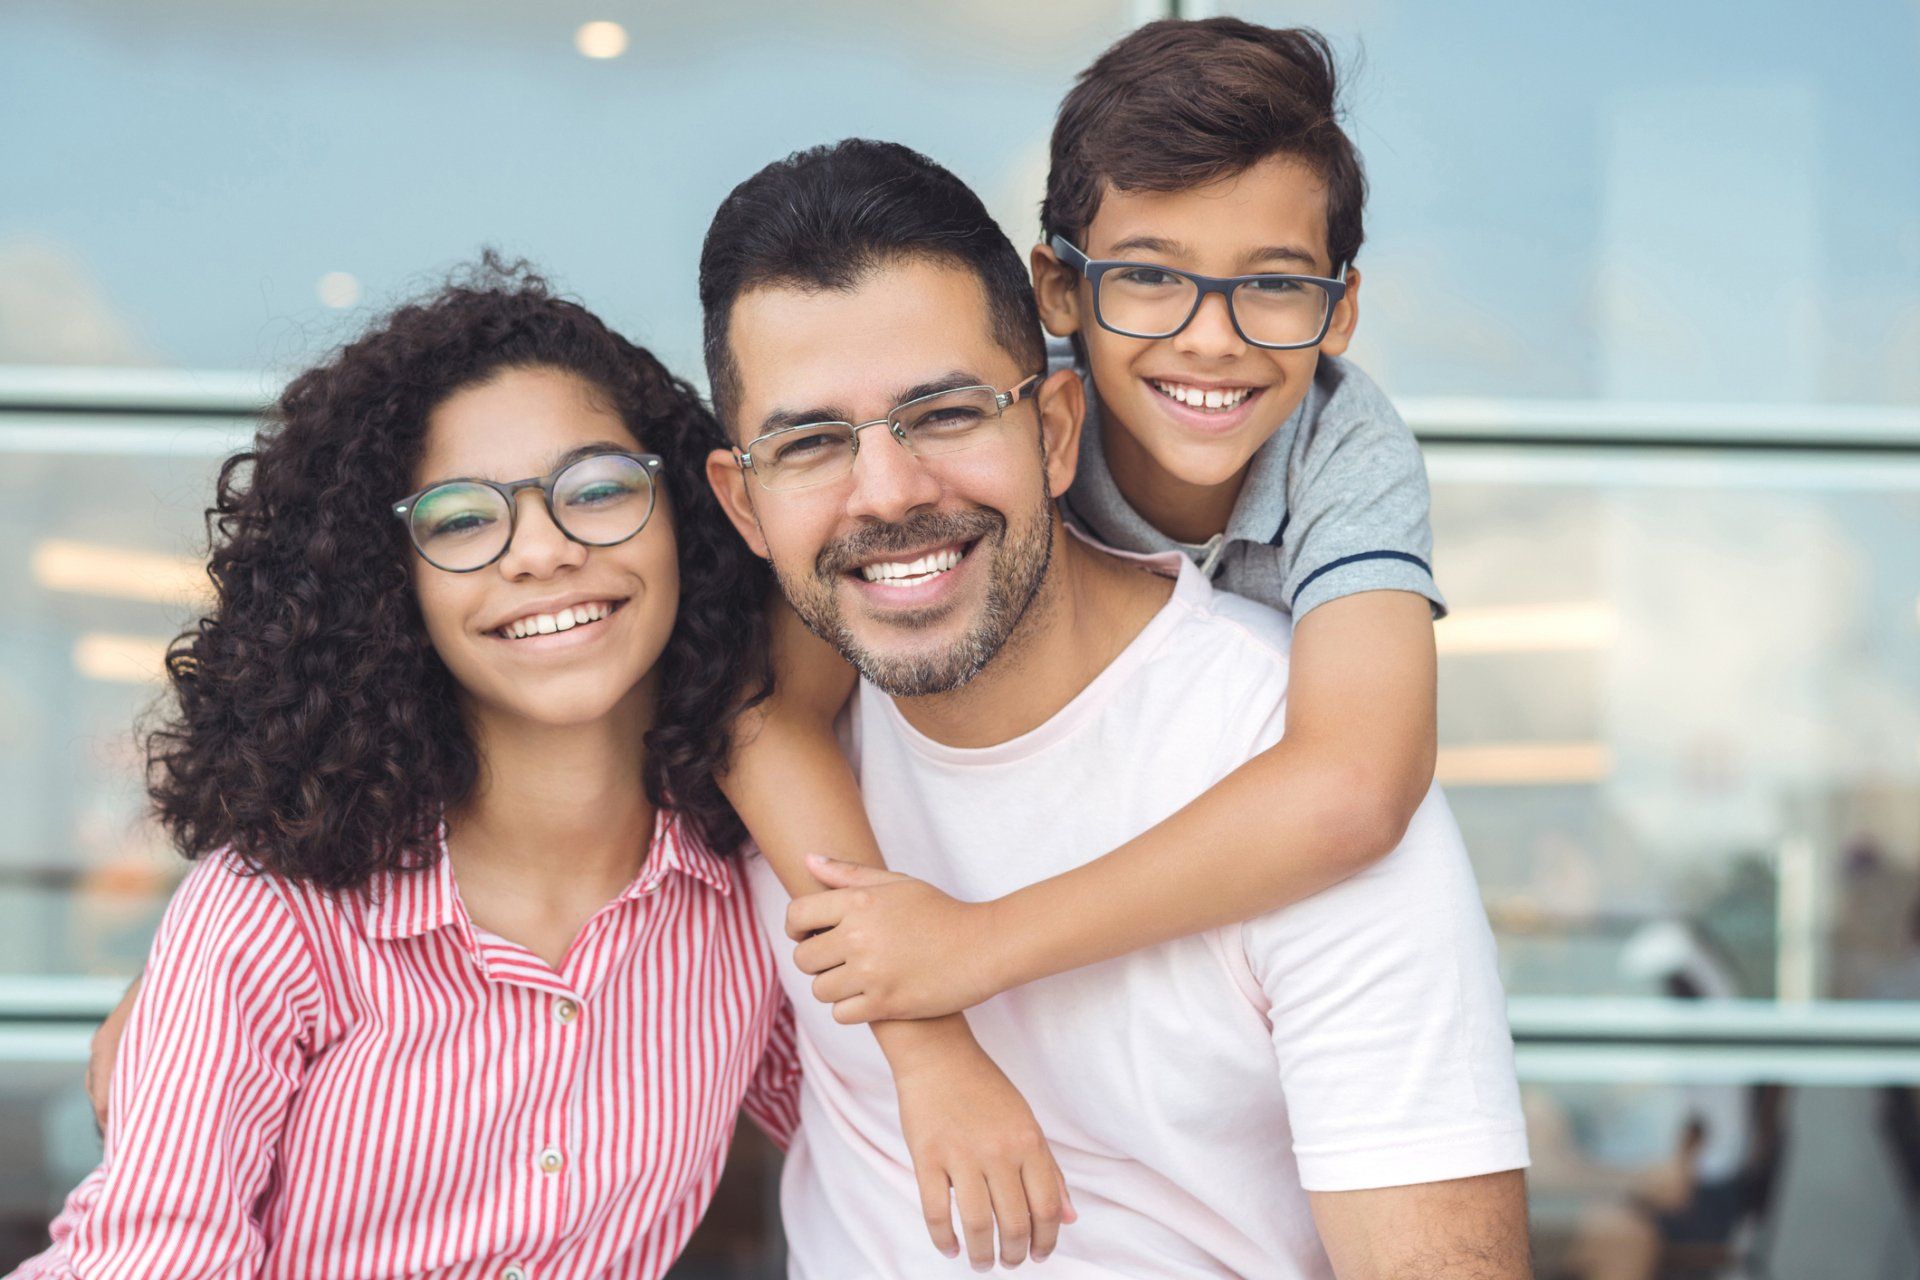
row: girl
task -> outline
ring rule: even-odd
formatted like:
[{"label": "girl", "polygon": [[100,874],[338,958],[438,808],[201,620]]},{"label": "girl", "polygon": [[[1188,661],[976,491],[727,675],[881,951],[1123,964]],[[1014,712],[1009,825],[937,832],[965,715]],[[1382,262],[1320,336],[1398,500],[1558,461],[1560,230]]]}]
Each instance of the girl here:
[{"label": "girl", "polygon": [[274,425],[222,469],[210,523],[216,604],[167,659],[177,714],[149,740],[152,799],[193,869],[165,914],[117,1061],[103,1163],[73,1195],[25,1277],[659,1277],[681,1250],[714,1189],[742,1103],[778,1140],[794,1124],[794,1063],[786,1012],[732,857],[744,830],[711,781],[758,638],[764,574],[721,520],[700,471],[710,423],[691,389],[536,277],[490,260],[478,279],[406,308],[286,388]]}]

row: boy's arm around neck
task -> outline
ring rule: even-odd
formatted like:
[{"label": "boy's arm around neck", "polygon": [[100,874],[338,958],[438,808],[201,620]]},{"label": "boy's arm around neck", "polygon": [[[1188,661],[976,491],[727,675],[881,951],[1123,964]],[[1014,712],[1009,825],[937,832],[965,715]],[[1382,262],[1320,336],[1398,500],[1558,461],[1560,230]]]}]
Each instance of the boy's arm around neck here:
[{"label": "boy's arm around neck", "polygon": [[992,903],[1001,958],[1001,989],[1261,915],[1312,895],[1375,863],[1397,845],[1432,781],[1436,751],[1436,662],[1429,602],[1410,592],[1370,591],[1328,602],[1300,621],[1294,634],[1284,737],[1162,823],[1094,861]]}]

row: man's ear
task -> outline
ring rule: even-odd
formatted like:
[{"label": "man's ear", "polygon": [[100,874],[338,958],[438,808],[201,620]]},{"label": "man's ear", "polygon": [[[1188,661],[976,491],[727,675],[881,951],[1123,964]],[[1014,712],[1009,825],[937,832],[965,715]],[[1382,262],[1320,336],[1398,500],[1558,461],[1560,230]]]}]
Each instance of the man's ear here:
[{"label": "man's ear", "polygon": [[1346,274],[1347,289],[1341,302],[1336,304],[1328,331],[1319,348],[1322,353],[1337,356],[1344,354],[1351,341],[1358,323],[1358,298],[1361,282],[1361,272],[1356,268],[1350,268]]},{"label": "man's ear", "polygon": [[1065,337],[1079,331],[1082,326],[1080,314],[1080,274],[1062,263],[1048,245],[1035,245],[1030,254],[1030,266],[1040,318],[1047,331],[1057,337]]},{"label": "man's ear", "polygon": [[706,458],[706,477],[722,508],[751,551],[761,559],[770,559],[770,553],[751,500],[746,472],[739,464],[732,450],[723,448],[711,451]]},{"label": "man's ear", "polygon": [[1041,446],[1049,496],[1058,499],[1070,486],[1077,471],[1080,437],[1086,409],[1084,385],[1079,374],[1071,368],[1063,368],[1049,375],[1036,389],[1035,396],[1041,423]]}]

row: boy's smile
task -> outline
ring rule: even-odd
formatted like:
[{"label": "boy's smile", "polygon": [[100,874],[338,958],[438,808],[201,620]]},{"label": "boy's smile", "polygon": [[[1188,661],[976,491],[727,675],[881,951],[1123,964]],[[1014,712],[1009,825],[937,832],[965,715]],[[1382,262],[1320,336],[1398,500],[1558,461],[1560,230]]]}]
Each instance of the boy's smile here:
[{"label": "boy's smile", "polygon": [[[1224,529],[1251,458],[1299,406],[1311,383],[1320,352],[1344,353],[1357,319],[1358,271],[1347,271],[1348,288],[1319,347],[1277,351],[1247,343],[1235,328],[1223,296],[1207,296],[1184,328],[1167,339],[1140,339],[1112,332],[1094,321],[1091,287],[1044,248],[1034,251],[1042,315],[1052,333],[1079,333],[1101,405],[1104,449],[1115,481],[1138,512],[1171,536],[1197,544]],[[1081,246],[1091,258],[1149,262],[1217,276],[1265,273],[1330,274],[1325,187],[1309,166],[1282,153],[1213,183],[1173,192],[1106,190]]]}]

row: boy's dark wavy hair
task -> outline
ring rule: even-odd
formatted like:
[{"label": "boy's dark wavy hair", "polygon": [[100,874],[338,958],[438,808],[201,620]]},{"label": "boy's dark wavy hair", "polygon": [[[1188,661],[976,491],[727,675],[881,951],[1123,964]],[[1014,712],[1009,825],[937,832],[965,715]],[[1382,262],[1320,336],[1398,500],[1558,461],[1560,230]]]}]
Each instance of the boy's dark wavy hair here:
[{"label": "boy's dark wavy hair", "polygon": [[450,395],[514,367],[568,371],[592,385],[646,448],[661,455],[676,525],[681,594],[677,623],[664,652],[656,723],[647,735],[646,790],[656,806],[671,802],[717,852],[734,852],[745,832],[713,779],[725,759],[733,717],[768,689],[762,611],[769,575],[728,525],[704,477],[704,457],[719,435],[695,391],[576,302],[558,296],[524,263],[506,263],[491,253],[428,298],[403,306],[288,386],[250,448],[225,461],[207,517],[214,605],[170,646],[166,665],[173,701],[146,741],[149,791],[164,826],[188,859],[228,846],[250,867],[339,891],[364,885],[377,873],[430,864],[441,811],[471,793],[480,763],[461,716],[455,683],[427,638],[411,583],[413,549],[392,509],[420,458],[428,413]]},{"label": "boy's dark wavy hair", "polygon": [[1328,247],[1336,273],[1353,264],[1363,242],[1367,184],[1361,158],[1340,123],[1338,67],[1327,39],[1309,28],[1268,28],[1228,16],[1190,20],[1166,19],[1144,25],[1117,42],[1080,75],[1060,106],[1051,141],[1051,162],[1041,216],[1043,238],[1058,235],[1079,242],[1095,218],[1108,184],[1121,191],[1177,192],[1233,176],[1273,155],[1292,155],[1307,165],[1325,186]]}]

